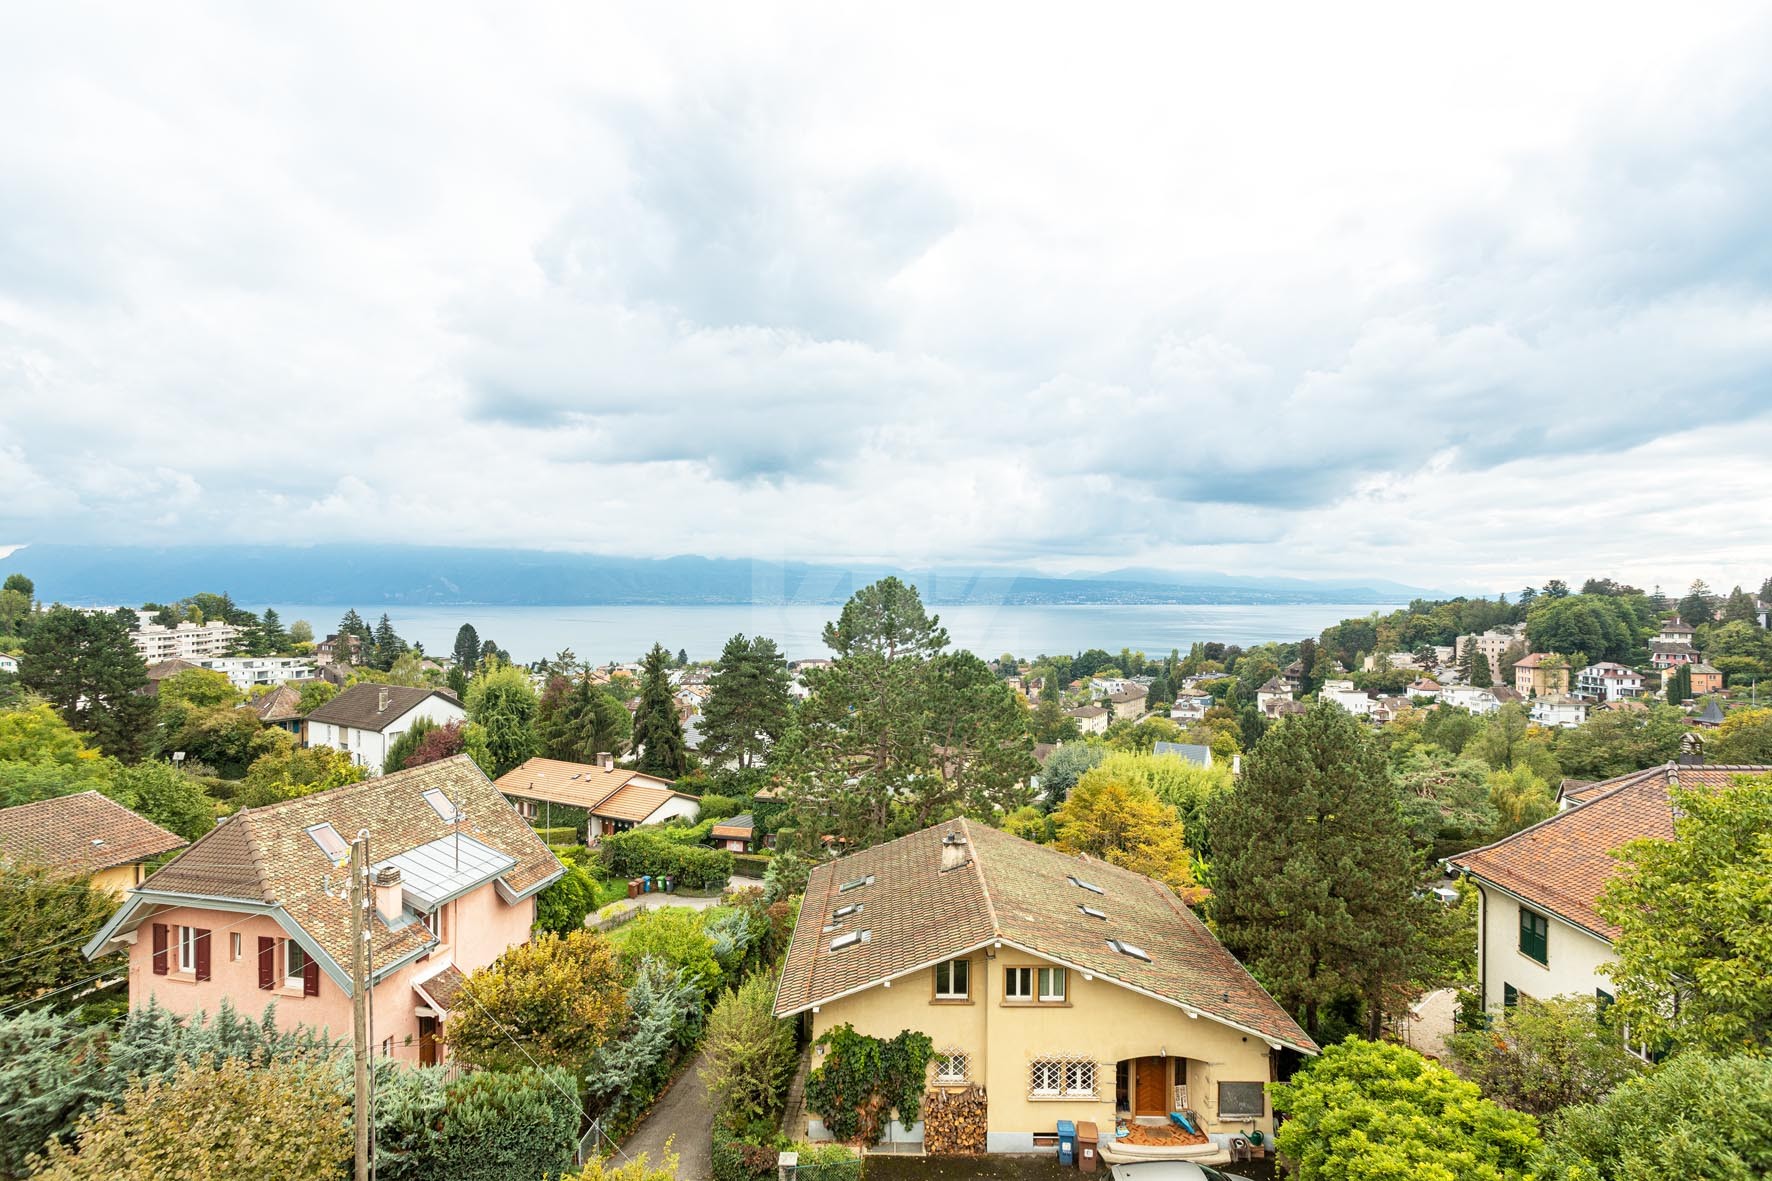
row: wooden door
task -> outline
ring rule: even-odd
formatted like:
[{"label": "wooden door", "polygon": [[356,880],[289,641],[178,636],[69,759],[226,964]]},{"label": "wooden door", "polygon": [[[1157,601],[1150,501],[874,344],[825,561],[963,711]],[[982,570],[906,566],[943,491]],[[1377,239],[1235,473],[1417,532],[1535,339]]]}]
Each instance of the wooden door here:
[{"label": "wooden door", "polygon": [[418,1017],[419,1036],[419,1065],[432,1066],[440,1064],[440,1050],[438,1036],[438,1021],[435,1017],[422,1016]]},{"label": "wooden door", "polygon": [[1166,1114],[1169,1108],[1166,1063],[1164,1059],[1155,1057],[1143,1057],[1136,1060],[1134,1095],[1134,1114],[1140,1116],[1160,1116]]}]

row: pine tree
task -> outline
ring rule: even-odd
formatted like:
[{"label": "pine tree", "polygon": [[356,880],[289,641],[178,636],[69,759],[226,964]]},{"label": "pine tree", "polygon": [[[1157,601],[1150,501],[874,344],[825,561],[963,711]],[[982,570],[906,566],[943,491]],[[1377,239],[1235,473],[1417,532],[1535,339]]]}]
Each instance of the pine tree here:
[{"label": "pine tree", "polygon": [[680,648],[676,657],[676,663],[679,668],[687,667],[689,660],[687,654],[686,649]]},{"label": "pine tree", "polygon": [[1385,994],[1417,969],[1421,904],[1415,899],[1419,861],[1409,841],[1386,760],[1362,722],[1332,704],[1320,702],[1305,714],[1284,719],[1270,729],[1246,757],[1238,790],[1220,797],[1211,822],[1211,911],[1220,937],[1314,1036],[1321,1030],[1324,1007],[1354,995],[1365,1001],[1368,1036],[1376,1036]]},{"label": "pine tree", "polygon": [[790,680],[785,661],[774,641],[766,637],[748,638],[739,633],[726,642],[709,684],[710,694],[704,706],[701,724],[702,752],[712,766],[732,762],[742,770],[761,763],[770,747],[785,733],[791,717]]},{"label": "pine tree", "polygon": [[1669,703],[1677,705],[1691,700],[1692,695],[1690,666],[1681,663],[1667,678],[1666,696]]},{"label": "pine tree", "polygon": [[374,630],[372,655],[368,658],[371,666],[384,671],[390,669],[395,661],[406,651],[408,646],[395,632],[388,614],[383,612]]},{"label": "pine tree", "polygon": [[1683,621],[1695,628],[1707,625],[1715,620],[1709,588],[1703,580],[1693,580],[1686,595],[1678,603],[1678,614]]},{"label": "pine tree", "polygon": [[291,645],[290,637],[283,627],[279,616],[275,609],[267,607],[259,623],[258,631],[268,654],[282,653]]},{"label": "pine tree", "polygon": [[131,763],[143,756],[150,736],[154,701],[147,693],[146,667],[123,620],[113,615],[84,613],[57,605],[36,620],[20,661],[20,683],[49,702],[72,728],[92,735],[103,752]]},{"label": "pine tree", "polygon": [[686,743],[668,674],[672,657],[660,644],[656,643],[642,659],[640,705],[634,716],[632,744],[637,754],[636,766],[641,772],[675,780],[687,773],[688,763]]},{"label": "pine tree", "polygon": [[368,627],[355,609],[351,608],[347,610],[346,614],[342,617],[337,630],[339,636],[355,636],[367,643],[373,639]]},{"label": "pine tree", "polygon": [[458,629],[452,652],[455,664],[467,674],[471,675],[481,656],[481,642],[476,629],[471,623],[465,623]]}]

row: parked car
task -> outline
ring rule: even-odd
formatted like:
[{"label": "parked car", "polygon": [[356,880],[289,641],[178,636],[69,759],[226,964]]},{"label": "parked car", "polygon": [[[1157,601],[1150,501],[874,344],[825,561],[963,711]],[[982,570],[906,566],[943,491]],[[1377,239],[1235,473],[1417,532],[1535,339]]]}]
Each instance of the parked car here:
[{"label": "parked car", "polygon": [[1183,1160],[1153,1160],[1113,1164],[1110,1171],[1113,1181],[1251,1181],[1247,1178],[1236,1174],[1228,1174],[1209,1166]]}]

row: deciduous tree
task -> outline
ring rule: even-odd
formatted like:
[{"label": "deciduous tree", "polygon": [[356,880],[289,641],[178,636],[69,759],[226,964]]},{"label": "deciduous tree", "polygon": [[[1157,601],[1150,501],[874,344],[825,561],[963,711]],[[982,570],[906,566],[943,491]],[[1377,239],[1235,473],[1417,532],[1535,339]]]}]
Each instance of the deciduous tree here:
[{"label": "deciduous tree", "polygon": [[1174,808],[1158,799],[1149,788],[1104,766],[1085,772],[1065,803],[1053,813],[1057,847],[1067,852],[1087,854],[1167,883],[1186,901],[1197,901],[1200,893],[1192,868],[1192,858],[1183,839],[1183,826]]},{"label": "deciduous tree", "polygon": [[793,1023],[777,1018],[772,1011],[777,981],[773,973],[758,971],[737,989],[723,995],[709,1016],[703,1045],[709,1062],[700,1075],[715,1100],[717,1117],[737,1132],[753,1122],[777,1115],[796,1061]]},{"label": "deciduous tree", "polygon": [[1448,1041],[1449,1062],[1462,1076],[1477,1084],[1486,1096],[1515,1110],[1546,1117],[1565,1107],[1600,1100],[1645,1068],[1644,1062],[1626,1049],[1616,1025],[1603,1019],[1596,999],[1580,995],[1539,1000],[1522,997],[1519,1005],[1505,1010],[1490,1028],[1457,1033]]},{"label": "deciduous tree", "polygon": [[537,753],[538,745],[534,728],[538,710],[538,699],[526,673],[518,667],[494,661],[485,664],[470,684],[465,704],[470,720],[484,730],[488,749],[494,764],[493,778],[503,774]]},{"label": "deciduous tree", "polygon": [[604,936],[581,929],[562,937],[549,932],[539,932],[531,942],[510,947],[494,964],[476,970],[464,981],[462,1003],[448,1023],[446,1036],[453,1052],[467,1064],[493,1070],[514,1070],[534,1062],[581,1072],[601,1043],[619,1026],[624,1010],[620,967],[614,947]]}]

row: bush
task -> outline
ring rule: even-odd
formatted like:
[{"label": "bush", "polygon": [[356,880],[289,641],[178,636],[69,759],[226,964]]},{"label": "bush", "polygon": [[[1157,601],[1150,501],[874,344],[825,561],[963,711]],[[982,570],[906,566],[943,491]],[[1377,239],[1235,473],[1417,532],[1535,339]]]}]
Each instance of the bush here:
[{"label": "bush", "polygon": [[598,851],[608,877],[628,880],[644,875],[667,875],[680,885],[692,889],[704,889],[722,886],[733,874],[733,855],[729,852],[680,843],[654,830],[638,829],[602,838]]},{"label": "bush", "polygon": [[617,1135],[624,1123],[644,1110],[668,1078],[672,1062],[694,1042],[701,1028],[703,994],[684,972],[650,957],[640,960],[627,997],[627,1018],[617,1035],[601,1046],[585,1072],[588,1099],[606,1120],[605,1131]]},{"label": "bush", "polygon": [[709,1017],[705,1048],[710,1064],[700,1073],[718,1105],[716,1118],[735,1130],[753,1122],[778,1116],[797,1059],[793,1023],[775,1017],[772,1009],[777,980],[773,973],[755,972],[738,989],[723,996]]},{"label": "bush", "polygon": [[546,930],[561,935],[583,928],[586,916],[595,908],[598,882],[589,872],[570,861],[564,861],[565,873],[537,895],[535,927],[539,930]]},{"label": "bush", "polygon": [[716,1123],[712,1136],[712,1181],[766,1181],[776,1175],[778,1151],[772,1143],[759,1143],[736,1135],[721,1124]]},{"label": "bush", "polygon": [[738,853],[733,855],[733,876],[753,879],[764,879],[772,859],[768,854]]},{"label": "bush", "polygon": [[704,996],[711,996],[723,981],[723,972],[715,951],[715,943],[706,931],[704,914],[684,907],[668,907],[649,911],[630,923],[620,934],[621,963],[631,972],[636,971],[643,960],[650,957],[674,969],[681,969],[686,980],[694,984]]},{"label": "bush", "polygon": [[534,1178],[565,1173],[574,1167],[580,1111],[573,1075],[565,1070],[528,1068],[511,1072],[475,1071],[450,1083],[444,1109],[437,1165],[428,1175],[450,1178],[454,1181],[506,1181],[510,1178]]},{"label": "bush", "polygon": [[1597,1101],[1643,1069],[1643,1063],[1623,1047],[1619,1032],[1602,1019],[1594,998],[1574,996],[1541,1001],[1522,997],[1518,1006],[1505,1011],[1489,1030],[1454,1034],[1448,1044],[1450,1064],[1464,1077],[1476,1083],[1487,1096],[1513,1109],[1543,1116],[1576,1104]]},{"label": "bush", "polygon": [[557,850],[562,847],[575,847],[579,845],[580,830],[572,827],[555,826],[547,828],[536,828],[535,832],[544,842]]},{"label": "bush", "polygon": [[711,820],[722,820],[739,814],[744,811],[743,801],[736,797],[718,794],[708,794],[701,797],[700,804],[699,818],[704,821]]}]

